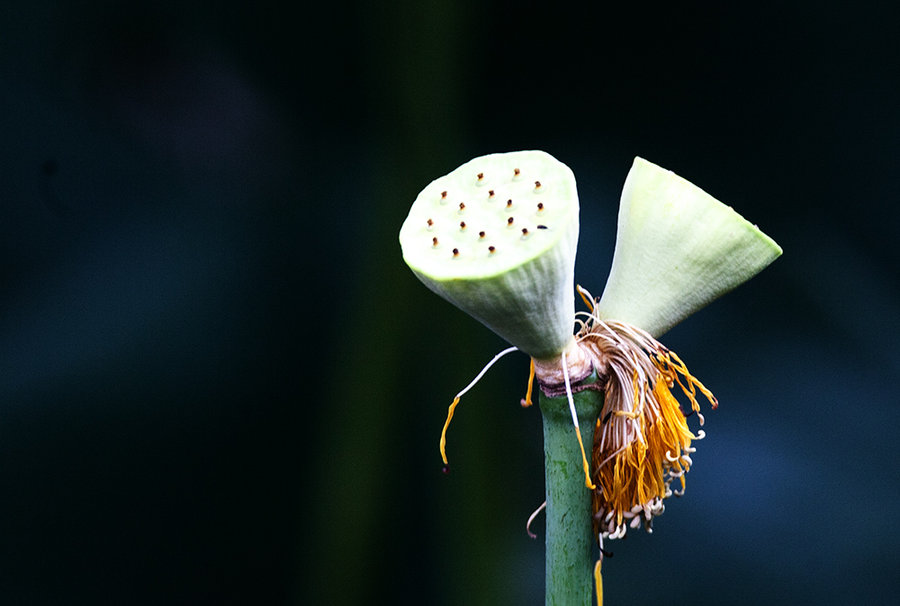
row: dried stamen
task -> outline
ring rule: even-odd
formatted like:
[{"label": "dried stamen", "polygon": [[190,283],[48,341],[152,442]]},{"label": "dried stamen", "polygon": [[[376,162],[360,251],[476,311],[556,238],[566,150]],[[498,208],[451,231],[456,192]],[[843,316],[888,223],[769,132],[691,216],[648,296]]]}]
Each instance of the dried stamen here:
[{"label": "dried stamen", "polygon": [[533,539],[537,539],[537,535],[531,531],[530,527],[535,518],[546,508],[547,504],[545,500],[529,517],[526,523],[526,531],[529,537]]},{"label": "dried stamen", "polygon": [[571,387],[565,349],[561,354],[561,365],[563,372],[566,395],[577,439],[580,449],[582,457],[583,469],[585,476],[585,484],[587,488],[593,491],[596,487],[591,480],[590,468],[587,459],[582,439]]},{"label": "dried stamen", "polygon": [[523,408],[532,406],[532,401],[533,387],[535,375],[535,364],[533,359],[531,359],[530,364],[529,376],[528,381],[526,393],[525,397],[519,402]]},{"label": "dried stamen", "polygon": [[[684,490],[685,474],[693,463],[690,454],[695,451],[690,442],[704,438],[703,432],[691,433],[685,416],[670,389],[677,384],[689,400],[693,411],[699,414],[698,391],[705,395],[713,406],[717,404],[713,395],[687,369],[682,360],[647,333],[631,325],[599,318],[594,311],[594,300],[586,290],[579,288],[579,292],[591,311],[589,322],[582,322],[576,339],[598,371],[606,375],[605,402],[594,431],[592,479],[599,488],[593,495],[596,531],[601,538],[621,538],[627,531],[644,525],[650,533],[653,518],[663,512],[665,499]],[[680,490],[672,490],[671,483],[677,478]]]},{"label": "dried stamen", "polygon": [[472,389],[490,368],[494,364],[501,358],[510,353],[518,350],[518,347],[510,347],[495,355],[491,361],[486,364],[469,385],[468,385],[456,395],[448,409],[448,414],[441,433],[440,444],[440,452],[445,467],[449,465],[448,459],[446,453],[446,434],[455,411],[456,407],[459,403],[462,396]]}]

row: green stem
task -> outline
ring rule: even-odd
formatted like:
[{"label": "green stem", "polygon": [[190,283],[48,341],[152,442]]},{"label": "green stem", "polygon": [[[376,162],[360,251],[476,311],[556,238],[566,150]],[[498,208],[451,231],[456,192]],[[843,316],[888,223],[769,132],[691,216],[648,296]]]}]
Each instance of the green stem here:
[{"label": "green stem", "polygon": [[[581,454],[566,396],[550,398],[540,393],[540,405],[543,419],[545,463],[546,503],[546,583],[545,604],[558,606],[591,605],[593,601],[591,491],[586,487]],[[602,391],[585,390],[573,395],[583,442],[589,462],[593,441],[593,430],[603,403]],[[590,377],[583,382],[593,382],[596,377]]]}]

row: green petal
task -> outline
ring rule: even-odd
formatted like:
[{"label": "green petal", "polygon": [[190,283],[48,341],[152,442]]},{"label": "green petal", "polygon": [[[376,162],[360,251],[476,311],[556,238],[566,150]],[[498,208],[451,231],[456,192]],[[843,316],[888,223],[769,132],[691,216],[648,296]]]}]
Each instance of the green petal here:
[{"label": "green petal", "polygon": [[558,355],[572,339],[574,319],[574,265],[578,234],[578,198],[573,171],[548,154],[536,150],[486,155],[472,160],[428,185],[417,197],[400,231],[400,242],[405,262],[425,285],[528,354],[540,359]]},{"label": "green petal", "polygon": [[782,249],[770,238],[732,209],[681,177],[641,158],[636,158],[623,187],[618,223],[618,232],[612,268],[597,310],[601,318],[615,319],[633,324],[657,337],[711,301],[748,280],[781,255]]}]

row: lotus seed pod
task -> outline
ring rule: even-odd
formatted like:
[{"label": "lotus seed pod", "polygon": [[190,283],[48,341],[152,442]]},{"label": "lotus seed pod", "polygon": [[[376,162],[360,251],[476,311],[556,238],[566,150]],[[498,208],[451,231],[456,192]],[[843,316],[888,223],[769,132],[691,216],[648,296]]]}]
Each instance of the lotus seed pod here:
[{"label": "lotus seed pod", "polygon": [[748,280],[777,258],[783,251],[774,241],[732,209],[681,177],[641,158],[636,158],[623,187],[618,220],[618,231],[612,267],[596,313],[601,317],[631,323],[657,337],[711,301]]},{"label": "lotus seed pod", "polygon": [[484,155],[468,162],[425,187],[414,202],[399,234],[404,261],[428,288],[477,319],[507,341],[537,359],[557,357],[572,340],[574,321],[574,265],[578,234],[578,202],[575,178],[570,168],[541,150]]}]

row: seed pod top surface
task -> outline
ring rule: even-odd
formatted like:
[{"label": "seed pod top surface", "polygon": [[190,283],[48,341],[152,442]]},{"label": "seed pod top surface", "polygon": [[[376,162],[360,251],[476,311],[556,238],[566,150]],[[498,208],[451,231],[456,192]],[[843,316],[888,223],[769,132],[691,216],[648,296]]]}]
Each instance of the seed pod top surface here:
[{"label": "seed pod top surface", "polygon": [[544,152],[528,151],[488,155],[473,159],[450,173],[433,181],[418,195],[399,233],[404,259],[411,268],[435,279],[470,279],[485,278],[504,272],[536,257],[551,248],[566,236],[566,229],[578,218],[578,203],[574,177],[569,168]]}]

